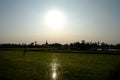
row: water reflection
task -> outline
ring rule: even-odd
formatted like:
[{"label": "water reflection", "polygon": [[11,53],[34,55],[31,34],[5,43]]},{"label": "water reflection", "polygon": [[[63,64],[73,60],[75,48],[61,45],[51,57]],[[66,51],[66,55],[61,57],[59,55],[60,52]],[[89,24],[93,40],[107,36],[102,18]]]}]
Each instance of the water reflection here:
[{"label": "water reflection", "polygon": [[53,71],[52,76],[52,78],[56,78],[56,71]]},{"label": "water reflection", "polygon": [[53,58],[52,62],[51,63],[51,70],[52,74],[51,72],[52,76],[52,79],[55,80],[56,80],[57,76],[57,66],[58,68],[57,58]]}]

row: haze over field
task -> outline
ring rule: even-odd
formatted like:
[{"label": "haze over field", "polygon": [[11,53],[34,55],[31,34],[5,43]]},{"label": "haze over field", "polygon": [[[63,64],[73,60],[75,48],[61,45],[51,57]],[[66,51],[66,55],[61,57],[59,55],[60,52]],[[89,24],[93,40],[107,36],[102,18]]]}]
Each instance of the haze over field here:
[{"label": "haze over field", "polygon": [[89,41],[98,41],[102,42],[103,41],[109,43],[115,44],[120,42],[120,0],[0,0],[0,43],[9,43],[7,42],[14,43],[29,43],[33,41],[37,41],[39,43],[44,43],[46,39],[49,43],[55,42],[66,43],[84,40]]}]

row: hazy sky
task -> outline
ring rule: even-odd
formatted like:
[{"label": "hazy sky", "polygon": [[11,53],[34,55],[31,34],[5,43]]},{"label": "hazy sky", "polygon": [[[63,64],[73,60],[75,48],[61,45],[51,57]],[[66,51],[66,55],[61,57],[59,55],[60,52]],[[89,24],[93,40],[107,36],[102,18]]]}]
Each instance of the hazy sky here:
[{"label": "hazy sky", "polygon": [[[114,43],[112,44],[120,43],[120,0],[0,0],[0,43],[9,43],[7,42],[14,43],[29,43],[33,41],[37,41],[39,43],[44,43],[47,39],[49,43],[55,42],[66,43],[79,41],[83,40],[90,41],[98,41],[102,42],[103,41],[109,43]],[[51,27],[46,27],[45,23],[46,24],[47,24],[44,19],[45,15],[46,14],[50,11],[54,9],[54,8],[59,10],[63,13],[64,13],[65,20],[64,25],[62,25],[60,29],[56,27],[56,30],[52,30]]]}]

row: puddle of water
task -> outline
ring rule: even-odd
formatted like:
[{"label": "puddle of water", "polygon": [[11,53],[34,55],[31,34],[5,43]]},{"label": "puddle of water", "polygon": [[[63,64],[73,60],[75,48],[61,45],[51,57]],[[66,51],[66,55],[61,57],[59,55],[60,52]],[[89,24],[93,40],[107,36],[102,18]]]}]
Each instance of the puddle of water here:
[{"label": "puddle of water", "polygon": [[52,80],[56,80],[58,76],[58,72],[57,71],[58,67],[57,58],[56,57],[54,58],[53,59],[51,63],[51,74]]}]

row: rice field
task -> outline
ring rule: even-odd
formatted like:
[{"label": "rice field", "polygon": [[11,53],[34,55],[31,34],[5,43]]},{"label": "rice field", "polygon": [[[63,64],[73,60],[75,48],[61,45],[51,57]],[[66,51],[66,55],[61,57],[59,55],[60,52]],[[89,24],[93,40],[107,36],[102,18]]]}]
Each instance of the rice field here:
[{"label": "rice field", "polygon": [[44,52],[40,52],[30,51],[26,52],[25,56],[23,56],[23,51],[0,51],[0,80],[120,80],[120,55],[99,54],[95,54],[79,53],[66,53]]}]

